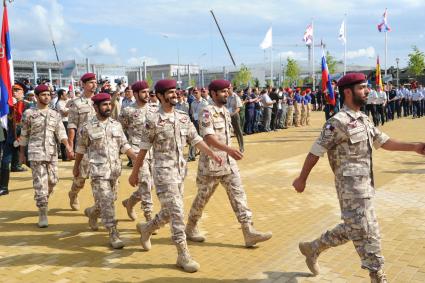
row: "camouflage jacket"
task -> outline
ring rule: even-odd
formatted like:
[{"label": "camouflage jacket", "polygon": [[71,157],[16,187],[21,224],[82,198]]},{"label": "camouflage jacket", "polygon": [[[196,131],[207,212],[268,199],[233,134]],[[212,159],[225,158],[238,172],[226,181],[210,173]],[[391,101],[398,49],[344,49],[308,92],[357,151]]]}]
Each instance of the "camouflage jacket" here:
[{"label": "camouflage jacket", "polygon": [[21,146],[28,146],[28,161],[52,161],[57,160],[57,144],[56,139],[60,141],[67,138],[66,132],[62,120],[61,116],[58,112],[51,109],[42,110],[35,108],[37,109],[27,109],[23,115],[23,127],[21,132],[20,143]]},{"label": "camouflage jacket", "polygon": [[93,118],[83,125],[78,135],[76,153],[84,154],[88,154],[90,166],[90,174],[93,179],[107,179],[111,180],[116,179],[121,175],[121,164],[120,153],[126,153],[131,147],[128,143],[120,123],[114,119],[110,118],[104,121],[99,121],[95,115]]},{"label": "camouflage jacket", "polygon": [[336,114],[326,122],[322,130],[321,134],[311,148],[310,152],[317,156],[322,156],[327,152],[330,165],[335,175],[335,180],[337,192],[340,199],[369,198],[374,196],[374,181],[372,167],[372,147],[379,148],[390,138],[378,129],[363,112],[356,112],[345,106]]},{"label": "camouflage jacket", "polygon": [[93,107],[93,103],[91,99],[83,96],[71,100],[67,106],[65,106],[69,108],[68,117],[68,124],[67,129],[75,129],[78,131],[82,126],[86,122],[96,115],[95,111]]},{"label": "camouflage jacket", "polygon": [[[200,121],[199,126],[200,134],[203,138],[208,135],[215,135],[220,142],[229,146],[231,146],[231,119],[229,111],[226,107],[218,107],[215,105],[209,105],[204,107],[200,114]],[[229,174],[238,169],[236,161],[225,152],[213,147],[211,148],[217,155],[221,157],[224,162],[222,167],[217,163],[206,155],[201,153],[198,165],[198,174],[212,176],[220,176]]]},{"label": "camouflage jacket", "polygon": [[171,113],[165,113],[161,107],[156,113],[149,112],[146,118],[145,126],[140,145],[140,149],[147,150],[153,147],[153,176],[155,185],[162,185],[179,183],[183,182],[186,175],[186,161],[183,155],[183,149],[188,141],[193,146],[203,140],[197,133],[196,129],[187,114],[179,110],[175,110]]}]

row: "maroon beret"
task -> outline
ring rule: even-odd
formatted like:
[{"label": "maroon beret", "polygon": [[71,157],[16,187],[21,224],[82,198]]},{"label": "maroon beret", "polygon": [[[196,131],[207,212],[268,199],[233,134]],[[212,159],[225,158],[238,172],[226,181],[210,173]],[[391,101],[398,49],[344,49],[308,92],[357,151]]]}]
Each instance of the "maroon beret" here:
[{"label": "maroon beret", "polygon": [[168,90],[171,89],[175,89],[176,87],[176,81],[172,79],[162,79],[164,80],[159,80],[155,85],[155,92],[158,93],[164,93]]},{"label": "maroon beret", "polygon": [[46,91],[50,92],[50,90],[48,86],[44,84],[41,84],[37,86],[34,91],[35,94],[38,95],[43,92],[47,92]]},{"label": "maroon beret", "polygon": [[228,88],[232,85],[231,84],[229,81],[222,79],[218,79],[220,80],[214,80],[208,85],[209,90],[216,91],[221,90],[227,88]]},{"label": "maroon beret", "polygon": [[358,83],[362,83],[367,81],[366,76],[362,73],[348,73],[338,80],[337,85],[339,87],[340,87],[357,84]]},{"label": "maroon beret", "polygon": [[147,82],[145,81],[137,81],[131,85],[131,89],[136,92],[137,92],[144,89],[149,89],[149,86]]},{"label": "maroon beret", "polygon": [[93,73],[88,73],[84,74],[81,78],[81,81],[84,83],[90,80],[96,80],[96,75]]},{"label": "maroon beret", "polygon": [[95,95],[91,98],[94,103],[100,103],[104,101],[111,100],[111,95],[107,93],[99,93]]}]

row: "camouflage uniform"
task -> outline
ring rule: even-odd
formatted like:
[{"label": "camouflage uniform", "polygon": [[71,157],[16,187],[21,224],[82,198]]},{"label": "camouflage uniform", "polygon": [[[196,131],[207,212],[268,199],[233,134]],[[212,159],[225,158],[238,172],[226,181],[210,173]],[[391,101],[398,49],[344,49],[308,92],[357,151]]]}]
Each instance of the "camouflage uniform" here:
[{"label": "camouflage uniform", "polygon": [[62,122],[62,119],[59,113],[50,109],[43,110],[37,109],[27,109],[23,115],[23,126],[20,141],[20,146],[28,146],[28,161],[30,161],[30,166],[32,170],[33,184],[35,191],[34,197],[37,207],[47,207],[49,197],[58,181],[57,168],[57,144],[56,139],[60,141],[67,138],[66,132]]},{"label": "camouflage uniform", "polygon": [[183,155],[183,149],[187,142],[193,146],[202,141],[188,115],[180,110],[176,110],[172,113],[165,113],[161,107],[156,113],[149,112],[146,118],[145,129],[141,139],[140,150],[149,150],[153,147],[153,178],[157,193],[158,198],[161,204],[161,209],[159,213],[155,215],[154,219],[147,223],[150,231],[157,229],[169,222],[171,222],[172,241],[179,247],[179,245],[186,245],[184,218],[183,199],[184,188],[183,183],[184,179],[187,174],[187,165]]},{"label": "camouflage uniform", "polygon": [[99,213],[103,224],[107,228],[115,227],[116,223],[114,205],[116,198],[118,179],[121,174],[121,164],[120,153],[126,153],[131,147],[128,143],[120,123],[114,119],[110,118],[104,121],[99,121],[96,116],[83,125],[78,135],[76,153],[87,155],[89,162],[89,166],[93,195],[95,199],[95,210]]},{"label": "camouflage uniform", "polygon": [[[224,162],[222,167],[202,152],[200,158],[198,165],[197,183],[198,191],[197,195],[192,205],[189,215],[189,222],[195,223],[201,218],[203,210],[212,195],[220,183],[225,187],[227,193],[232,207],[240,223],[250,223],[252,214],[247,205],[246,195],[242,185],[238,167],[236,161],[225,152],[212,147],[212,149],[217,155],[221,157]],[[229,146],[231,145],[230,126],[231,128],[231,119],[229,111],[224,107],[220,108],[214,105],[210,105],[205,107],[201,113],[200,122],[200,136],[215,135],[220,142]]]},{"label": "camouflage uniform", "polygon": [[313,145],[310,152],[317,156],[323,156],[327,152],[330,165],[335,175],[335,182],[341,210],[341,217],[343,222],[325,233],[318,239],[311,243],[317,255],[325,249],[341,245],[352,240],[361,259],[362,267],[372,272],[382,269],[384,261],[381,251],[379,228],[373,204],[373,198],[375,194],[372,166],[372,147],[379,148],[390,138],[383,133],[361,112],[356,112],[344,106],[341,111],[327,121],[320,136]]},{"label": "camouflage uniform", "polygon": [[[84,123],[90,120],[96,115],[91,98],[87,98],[83,95],[76,98],[71,101],[68,106],[69,110],[68,119],[68,129],[75,129],[78,143],[78,136],[77,134],[80,130]],[[79,169],[80,173],[78,177],[74,177],[73,182],[71,189],[71,193],[77,194],[84,187],[85,181],[89,176],[90,173],[89,168],[89,160],[87,154],[85,154],[80,164],[80,168]]]},{"label": "camouflage uniform", "polygon": [[[147,113],[154,113],[158,111],[158,107],[147,104],[140,109],[136,103],[134,105],[124,108],[120,115],[120,121],[123,127],[127,132],[129,136],[129,141],[134,152],[138,155],[140,143],[142,138],[146,120]],[[149,150],[145,157],[143,165],[140,169],[139,174],[139,188],[132,194],[130,198],[135,200],[136,202],[141,201],[141,205],[145,215],[151,215],[153,206],[151,191],[153,186],[152,173],[152,150]]]}]

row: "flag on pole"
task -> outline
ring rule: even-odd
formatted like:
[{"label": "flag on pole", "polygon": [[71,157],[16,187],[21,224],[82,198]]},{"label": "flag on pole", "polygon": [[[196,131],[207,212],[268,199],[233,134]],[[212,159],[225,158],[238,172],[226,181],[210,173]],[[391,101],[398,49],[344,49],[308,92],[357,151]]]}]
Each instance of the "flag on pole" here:
[{"label": "flag on pole", "polygon": [[345,20],[343,20],[343,23],[342,21],[340,29],[339,33],[338,38],[343,44],[346,44],[345,26]]},{"label": "flag on pole", "polygon": [[265,36],[261,44],[260,43],[260,48],[262,49],[266,49],[272,47],[272,27],[270,27]]},{"label": "flag on pole", "polygon": [[378,91],[380,91],[384,89],[383,86],[382,81],[381,70],[379,60],[379,55],[377,58],[376,75],[376,86]]},{"label": "flag on pole", "polygon": [[325,53],[323,49],[322,50],[322,91],[323,93],[327,92],[326,98],[329,104],[335,106],[336,102],[331,80],[327,65]]},{"label": "flag on pole", "polygon": [[3,128],[7,130],[7,116],[9,112],[9,106],[13,106],[12,93],[12,85],[14,81],[13,63],[11,55],[10,37],[8,23],[7,8],[4,3],[3,17],[1,34],[0,49],[0,120]]},{"label": "flag on pole", "polygon": [[389,25],[388,26],[387,17],[387,9],[385,9],[381,22],[377,27],[378,27],[379,32],[383,32],[381,31],[387,32],[391,31],[391,29]]},{"label": "flag on pole", "polygon": [[304,41],[306,45],[308,45],[312,44],[313,38],[313,28],[312,24],[309,24],[307,27],[303,37],[303,41]]}]

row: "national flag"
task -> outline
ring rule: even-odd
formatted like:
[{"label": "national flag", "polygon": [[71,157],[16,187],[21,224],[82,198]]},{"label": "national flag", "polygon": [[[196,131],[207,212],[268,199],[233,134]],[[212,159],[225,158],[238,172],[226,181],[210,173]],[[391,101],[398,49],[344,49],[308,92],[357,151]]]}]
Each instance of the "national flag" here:
[{"label": "national flag", "polygon": [[341,24],[340,30],[339,32],[338,39],[341,40],[343,44],[346,44],[346,40],[345,27],[345,19]]},{"label": "national flag", "polygon": [[265,36],[265,37],[260,45],[261,50],[262,49],[266,49],[272,47],[272,27],[270,27]]},{"label": "national flag", "polygon": [[383,32],[387,32],[391,31],[391,29],[387,22],[387,9],[385,9],[382,19],[381,23],[377,25],[379,32],[385,31]]},{"label": "national flag", "polygon": [[326,60],[326,56],[325,55],[324,50],[322,50],[322,91],[323,93],[327,92],[326,98],[329,104],[335,106],[336,104],[334,92],[331,81]]},{"label": "national flag", "polygon": [[13,106],[12,93],[12,84],[14,83],[13,60],[12,62],[11,52],[10,37],[8,23],[7,8],[5,4],[4,5],[2,25],[0,45],[1,49],[0,50],[0,120],[3,128],[7,130],[7,116],[9,112],[9,106]]},{"label": "national flag", "polygon": [[311,24],[310,23],[307,27],[303,37],[303,41],[304,41],[306,45],[308,45],[312,44],[313,38],[313,25]]},{"label": "national flag", "polygon": [[379,55],[377,58],[376,75],[376,86],[378,91],[380,91],[384,89],[383,86],[382,81],[381,70],[379,60]]}]

